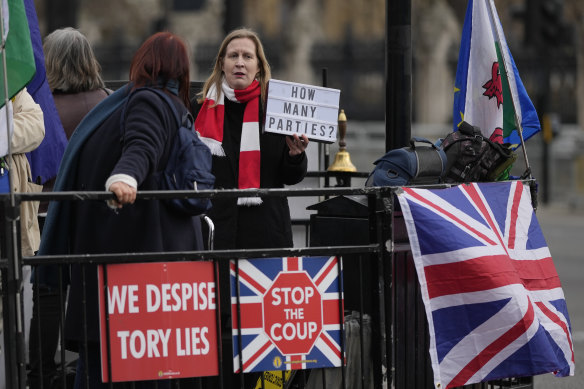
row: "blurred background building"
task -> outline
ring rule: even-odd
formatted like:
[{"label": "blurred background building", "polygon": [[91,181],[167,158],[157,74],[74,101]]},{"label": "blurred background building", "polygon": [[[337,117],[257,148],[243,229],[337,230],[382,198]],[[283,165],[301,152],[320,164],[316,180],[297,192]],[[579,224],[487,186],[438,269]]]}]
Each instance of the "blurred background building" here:
[{"label": "blurred background building", "polygon": [[[209,74],[218,46],[226,33],[239,26],[252,27],[262,38],[274,78],[341,89],[341,106],[348,116],[347,148],[358,171],[370,171],[374,160],[385,152],[385,107],[386,9],[401,0],[52,0],[35,0],[42,36],[59,27],[72,26],[80,29],[93,43],[106,80],[127,79],[130,58],[144,39],[156,31],[168,29],[184,37],[191,49],[193,58],[191,78],[200,82]],[[584,195],[584,174],[583,141],[584,83],[583,39],[584,2],[576,0],[496,0],[496,4],[508,42],[525,86],[540,115],[549,115],[553,137],[535,136],[526,145],[534,176],[546,184],[548,197],[566,199],[576,205]],[[412,135],[422,135],[434,140],[447,134],[451,130],[453,90],[461,31],[467,4],[467,0],[402,0],[411,3],[412,78]],[[525,168],[517,164],[518,175]],[[331,154],[336,151],[333,144]]]}]

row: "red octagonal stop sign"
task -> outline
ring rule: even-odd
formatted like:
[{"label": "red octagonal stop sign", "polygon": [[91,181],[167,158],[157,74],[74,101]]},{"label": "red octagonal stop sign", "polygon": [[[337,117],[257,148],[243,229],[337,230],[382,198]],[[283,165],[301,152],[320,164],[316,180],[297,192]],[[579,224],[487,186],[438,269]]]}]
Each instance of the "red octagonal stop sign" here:
[{"label": "red octagonal stop sign", "polygon": [[322,298],[319,291],[305,271],[289,272],[279,274],[263,298],[263,328],[268,336],[283,355],[308,354],[322,331]]}]

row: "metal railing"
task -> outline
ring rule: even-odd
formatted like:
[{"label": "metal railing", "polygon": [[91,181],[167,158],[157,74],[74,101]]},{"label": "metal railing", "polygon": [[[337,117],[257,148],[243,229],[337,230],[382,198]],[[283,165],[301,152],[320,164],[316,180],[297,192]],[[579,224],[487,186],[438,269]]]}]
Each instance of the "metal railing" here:
[{"label": "metal railing", "polygon": [[[11,208],[8,195],[0,195],[6,211],[5,233],[0,260],[2,279],[3,320],[4,326],[6,388],[23,389],[27,387],[28,369],[25,348],[22,285],[22,267],[51,264],[64,267],[74,264],[108,264],[187,261],[214,261],[216,270],[220,262],[234,259],[321,256],[336,256],[342,258],[345,267],[350,264],[356,273],[344,274],[345,280],[356,279],[356,288],[344,290],[345,301],[351,298],[355,301],[353,318],[359,326],[355,355],[346,355],[347,361],[353,357],[355,364],[349,374],[346,365],[331,372],[340,376],[340,388],[434,388],[428,350],[428,330],[418,283],[405,230],[394,204],[394,189],[387,187],[373,187],[359,188],[338,187],[311,189],[279,189],[184,191],[138,191],[137,199],[157,201],[164,198],[184,197],[234,198],[242,196],[311,197],[318,199],[340,196],[362,196],[367,209],[368,241],[363,244],[337,244],[288,248],[232,250],[209,250],[154,253],[148,252],[111,254],[55,255],[20,257],[19,206],[22,201],[67,201],[108,200],[114,196],[109,192],[60,192],[29,194],[14,194],[15,206]],[[233,375],[222,368],[222,358],[230,358],[218,352],[219,375],[214,378],[203,378],[170,380],[173,388],[248,387],[246,380],[257,376],[247,373]],[[330,377],[331,369],[298,372],[286,380],[282,372],[282,388],[329,388],[336,379]],[[70,358],[65,349],[64,336],[65,298],[63,281],[59,276],[60,353],[58,357],[62,362],[55,380],[63,387],[67,387],[70,375],[65,362]],[[532,387],[531,377],[522,380],[506,380],[471,386],[467,388],[493,388],[502,387],[525,388]],[[341,355],[345,355],[347,337],[341,336]],[[41,326],[30,330],[42,338]],[[229,285],[220,285],[222,293],[228,293]],[[263,388],[265,375],[261,375],[259,382]],[[45,374],[40,366],[38,372],[41,377]],[[37,387],[48,388],[42,381]],[[217,334],[221,325],[218,319]],[[352,314],[345,311],[346,318]],[[309,221],[298,224],[309,225]],[[234,385],[226,386],[231,381]]]}]

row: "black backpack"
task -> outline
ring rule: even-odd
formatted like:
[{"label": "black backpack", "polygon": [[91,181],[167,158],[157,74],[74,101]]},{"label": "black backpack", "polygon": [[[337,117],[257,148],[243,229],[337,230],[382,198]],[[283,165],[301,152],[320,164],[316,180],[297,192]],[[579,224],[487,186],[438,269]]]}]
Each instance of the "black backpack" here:
[{"label": "black backpack", "polygon": [[[193,126],[194,122],[193,117],[188,111],[181,117],[170,97],[160,89],[152,88],[147,89],[158,94],[170,107],[176,119],[178,128],[173,143],[166,166],[160,176],[160,185],[162,190],[194,191],[212,189],[214,188],[215,177],[212,173],[212,156],[210,150],[200,139]],[[173,198],[163,200],[171,209],[194,216],[203,214],[212,207],[210,198]],[[122,114],[122,122],[125,115]]]},{"label": "black backpack", "polygon": [[[437,184],[441,182],[441,178],[446,168],[446,156],[443,150],[425,138],[417,137],[410,138],[410,146],[391,150],[374,162],[375,167],[369,176],[365,184],[367,186],[399,186],[432,184]],[[416,145],[416,143],[423,143],[427,145]]]},{"label": "black backpack", "polygon": [[447,135],[440,144],[447,156],[447,165],[443,177],[444,183],[459,183],[496,181],[510,169],[517,157],[507,144],[495,143],[482,135],[480,128],[463,121],[458,130]]}]

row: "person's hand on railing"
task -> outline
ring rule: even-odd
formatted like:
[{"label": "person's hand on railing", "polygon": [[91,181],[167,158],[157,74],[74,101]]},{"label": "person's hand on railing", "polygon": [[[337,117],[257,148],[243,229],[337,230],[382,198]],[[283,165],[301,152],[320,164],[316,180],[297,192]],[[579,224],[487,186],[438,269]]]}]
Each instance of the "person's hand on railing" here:
[{"label": "person's hand on railing", "polygon": [[133,204],[136,198],[137,189],[136,188],[121,181],[117,181],[110,185],[109,190],[114,193],[117,199],[108,200],[107,203],[110,208],[114,208],[119,209],[125,204]]}]

